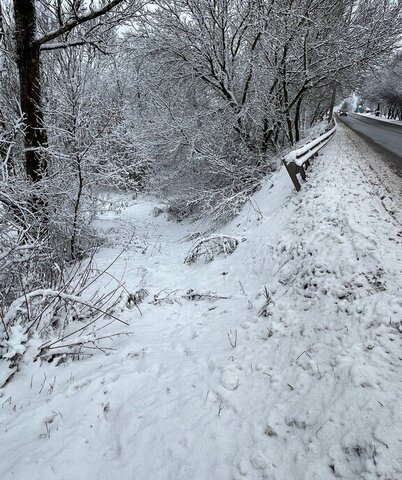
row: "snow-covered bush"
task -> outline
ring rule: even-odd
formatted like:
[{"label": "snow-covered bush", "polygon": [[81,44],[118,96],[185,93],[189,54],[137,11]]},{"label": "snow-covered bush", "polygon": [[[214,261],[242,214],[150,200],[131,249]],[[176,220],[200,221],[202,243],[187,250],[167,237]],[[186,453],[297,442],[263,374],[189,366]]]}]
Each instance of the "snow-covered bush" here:
[{"label": "snow-covered bush", "polygon": [[[0,360],[9,361],[11,366],[16,365],[29,349],[31,359],[41,358],[50,361],[56,358],[63,362],[68,357],[79,358],[83,355],[91,354],[91,349],[96,348],[103,349],[98,346],[100,340],[122,334],[121,332],[115,334],[105,333],[103,337],[98,334],[98,328],[116,322],[127,324],[115,315],[115,308],[122,299],[123,286],[116,281],[114,286],[99,290],[99,281],[106,271],[99,271],[93,268],[91,259],[81,263],[76,263],[71,268],[66,265],[54,266],[53,282],[48,281],[48,288],[41,288],[26,290],[22,288],[20,295],[7,306],[2,305],[0,329]],[[26,288],[33,284],[32,279],[26,279]],[[97,282],[97,289],[90,288]]]},{"label": "snow-covered bush", "polygon": [[215,257],[221,254],[226,255],[233,253],[239,243],[239,239],[226,235],[215,235],[217,234],[199,239],[191,248],[185,259],[185,263],[194,263],[202,259],[207,263],[213,261]]}]

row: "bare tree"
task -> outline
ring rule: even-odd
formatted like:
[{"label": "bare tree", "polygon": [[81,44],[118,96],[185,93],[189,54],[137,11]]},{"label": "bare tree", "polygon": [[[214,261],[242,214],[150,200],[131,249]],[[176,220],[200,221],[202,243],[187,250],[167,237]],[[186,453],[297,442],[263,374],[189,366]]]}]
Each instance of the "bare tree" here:
[{"label": "bare tree", "polygon": [[[53,29],[38,35],[38,13],[36,0],[13,0],[15,27],[16,61],[19,76],[20,102],[25,124],[25,165],[27,175],[34,181],[38,181],[46,174],[47,166],[45,151],[48,142],[42,108],[42,84],[40,66],[40,57],[41,51],[74,46],[92,41],[93,36],[99,33],[97,29],[89,29],[78,39],[71,39],[67,36],[79,26],[95,20],[112,12],[116,15],[112,22],[122,21],[129,8],[133,10],[133,3],[126,0],[116,0],[110,1],[96,9],[92,9],[92,2],[79,1],[75,2],[65,2],[58,0],[49,3],[48,7],[57,22]],[[117,12],[118,7],[126,7],[121,11]],[[61,38],[61,42],[51,43]]]},{"label": "bare tree", "polygon": [[[130,93],[130,109],[137,116],[138,130],[137,140],[139,147],[145,150],[158,166],[157,188],[171,199],[179,216],[215,207],[226,198],[247,199],[261,175],[276,165],[276,153],[302,139],[304,128],[331,111],[331,100],[348,88],[356,88],[368,68],[393,51],[401,34],[401,8],[395,1],[321,0],[246,1],[234,0],[159,0],[143,19],[140,35],[136,31],[129,49],[125,68],[130,70],[135,83],[127,82],[126,88]],[[233,202],[235,212],[239,205]],[[247,193],[241,194],[242,185]]]},{"label": "bare tree", "polygon": [[398,120],[402,120],[402,89],[401,85],[402,75],[402,58],[400,54],[396,54],[385,64],[371,72],[366,78],[364,84],[360,90],[362,99],[362,103],[366,103],[378,114],[382,114],[386,115],[388,119]]}]

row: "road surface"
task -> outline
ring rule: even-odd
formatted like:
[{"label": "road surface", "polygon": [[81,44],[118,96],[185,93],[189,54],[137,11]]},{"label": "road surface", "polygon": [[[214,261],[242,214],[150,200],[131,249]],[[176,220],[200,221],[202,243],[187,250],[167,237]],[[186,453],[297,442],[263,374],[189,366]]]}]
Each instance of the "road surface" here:
[{"label": "road surface", "polygon": [[346,117],[338,115],[338,121],[341,121],[361,136],[365,138],[398,175],[402,176],[402,125],[385,122],[377,119],[351,113]]}]

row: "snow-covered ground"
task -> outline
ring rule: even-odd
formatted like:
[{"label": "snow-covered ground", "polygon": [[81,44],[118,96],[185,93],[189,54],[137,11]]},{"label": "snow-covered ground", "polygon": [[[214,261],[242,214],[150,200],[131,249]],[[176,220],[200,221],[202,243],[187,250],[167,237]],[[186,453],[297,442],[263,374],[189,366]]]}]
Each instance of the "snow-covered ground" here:
[{"label": "snow-covered ground", "polygon": [[[338,133],[316,160],[300,194],[295,192],[284,168],[271,176],[235,220],[221,231],[239,238],[239,246],[232,255],[218,257],[211,263],[184,264],[191,243],[181,240],[196,229],[195,224],[174,224],[164,214],[153,216],[153,201],[132,202],[118,214],[106,213],[99,221],[110,242],[95,258],[101,269],[117,256],[135,229],[136,237],[108,272],[124,280],[129,293],[143,288],[150,292],[138,310],[121,303],[120,318],[128,322],[129,337],[118,337],[107,346],[115,348],[108,356],[97,350],[92,358],[60,365],[26,363],[0,393],[0,479],[6,480],[222,480],[259,479],[286,480],[367,479],[400,480],[402,476],[402,259],[401,194],[399,182],[354,133],[339,124]],[[204,298],[193,293],[215,295],[220,298]]]},{"label": "snow-covered ground", "polygon": [[358,115],[364,116],[388,123],[400,125],[402,125],[402,121],[389,119],[385,116],[376,116],[375,114],[369,113],[355,113]]}]

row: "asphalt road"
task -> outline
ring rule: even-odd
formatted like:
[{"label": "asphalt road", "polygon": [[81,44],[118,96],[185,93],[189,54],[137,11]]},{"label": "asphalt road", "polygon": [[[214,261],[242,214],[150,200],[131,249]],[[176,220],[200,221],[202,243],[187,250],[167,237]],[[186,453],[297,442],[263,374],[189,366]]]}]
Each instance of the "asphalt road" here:
[{"label": "asphalt road", "polygon": [[392,168],[397,173],[402,177],[402,125],[394,124],[381,121],[374,118],[349,113],[347,117],[343,116],[337,116],[338,121],[341,121],[369,142],[371,145]]}]

